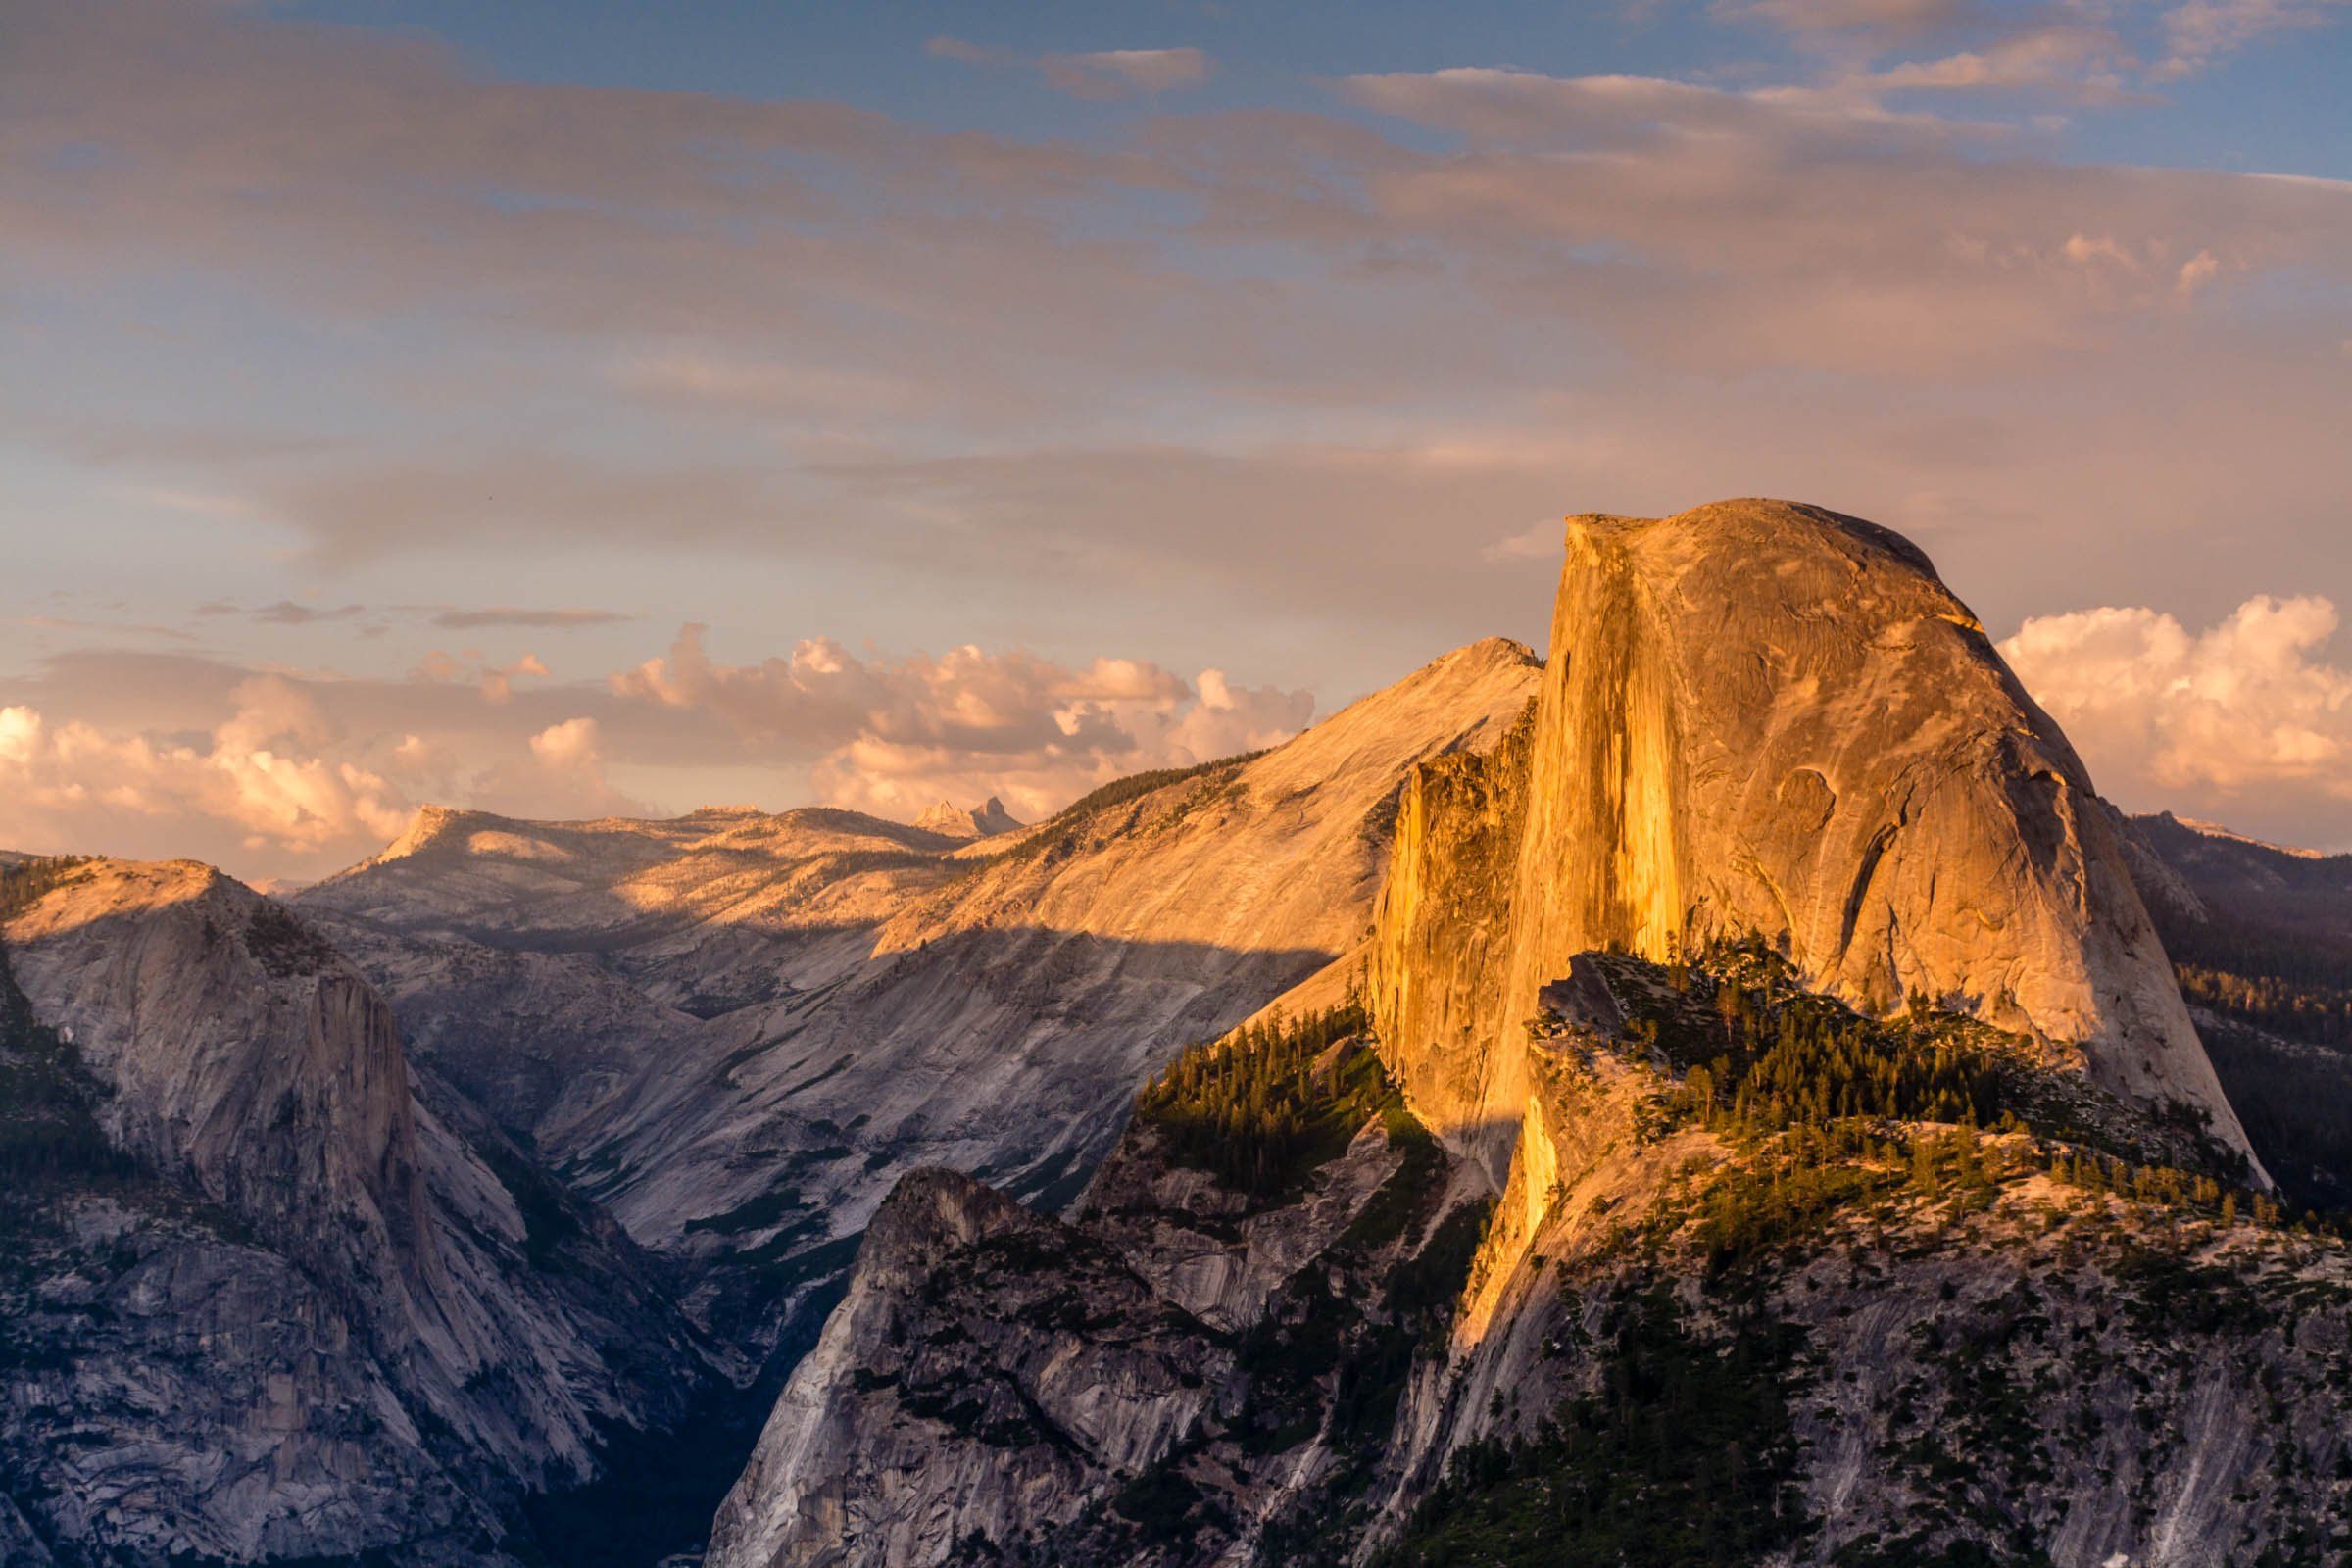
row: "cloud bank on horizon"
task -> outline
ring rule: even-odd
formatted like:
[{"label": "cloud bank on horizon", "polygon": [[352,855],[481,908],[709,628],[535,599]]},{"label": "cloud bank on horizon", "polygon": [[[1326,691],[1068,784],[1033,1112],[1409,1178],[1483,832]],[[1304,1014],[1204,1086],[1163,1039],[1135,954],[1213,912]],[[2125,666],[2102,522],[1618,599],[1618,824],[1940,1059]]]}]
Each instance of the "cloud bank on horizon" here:
[{"label": "cloud bank on horizon", "polygon": [[1494,631],[1539,637],[1560,513],[1672,511],[1725,494],[1787,494],[1879,518],[1927,545],[2114,796],[2325,847],[2352,846],[2351,704],[2332,605],[2352,591],[2352,170],[2343,169],[2352,7],[2334,0],[1724,0],[1587,7],[1538,28],[1516,8],[1468,4],[1439,27],[1403,5],[1191,16],[1107,4],[1083,27],[1010,16],[945,31],[858,7],[822,20],[723,4],[642,34],[351,0],[293,7],[25,0],[0,19],[0,468],[11,569],[0,589],[0,847],[198,855],[252,873],[314,875],[369,852],[427,799],[544,816],[825,800],[909,817],[940,795],[1042,813],[1107,776],[1262,746],[1449,647]]}]

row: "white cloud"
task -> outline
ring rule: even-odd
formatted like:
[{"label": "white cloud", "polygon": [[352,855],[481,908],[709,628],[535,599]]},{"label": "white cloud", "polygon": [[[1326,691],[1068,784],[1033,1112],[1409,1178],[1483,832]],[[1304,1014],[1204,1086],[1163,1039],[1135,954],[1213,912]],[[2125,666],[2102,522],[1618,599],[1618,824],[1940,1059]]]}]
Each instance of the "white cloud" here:
[{"label": "white cloud", "polygon": [[2068,731],[2104,792],[2137,808],[2172,807],[2208,810],[2251,802],[2270,817],[2307,801],[2301,821],[2345,823],[2352,782],[2352,668],[2330,662],[2326,652],[2338,627],[2337,608],[2326,598],[2257,596],[2213,627],[2192,633],[2176,616],[2147,608],[2104,608],[2031,619],[1999,649],[2034,695]]},{"label": "white cloud", "polygon": [[595,768],[601,760],[597,721],[592,718],[576,717],[548,727],[532,737],[529,744],[533,756],[546,765],[570,768]]}]

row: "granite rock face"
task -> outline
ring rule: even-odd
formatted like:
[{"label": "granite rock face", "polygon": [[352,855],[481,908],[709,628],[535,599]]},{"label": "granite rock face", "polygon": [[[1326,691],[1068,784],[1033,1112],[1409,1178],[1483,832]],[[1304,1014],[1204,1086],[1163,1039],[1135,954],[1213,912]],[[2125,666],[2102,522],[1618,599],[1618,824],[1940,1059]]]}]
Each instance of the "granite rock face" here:
[{"label": "granite rock face", "polygon": [[1112,1250],[951,1171],[921,1170],[905,1177],[869,1226],[850,1291],[811,1355],[796,1370],[750,1464],[713,1524],[710,1564],[939,1561],[941,1545],[1008,1542],[1074,1517],[1077,1505],[1178,1444],[1230,1390],[1234,1356],[1183,1311],[1156,1298]]},{"label": "granite rock face", "polygon": [[2058,727],[2033,704],[1921,552],[1887,529],[1810,507],[1740,500],[1659,519],[1572,517],[1544,678],[1532,725],[1485,765],[1441,759],[1408,791],[1371,959],[1373,1005],[1416,1109],[1446,1134],[1471,1141],[1499,1177],[1526,1090],[1516,1032],[1575,952],[1615,947],[1659,957],[1721,937],[1761,934],[1824,991],[1884,1013],[1918,996],[2040,1041],[2102,1087],[2151,1107],[2181,1102],[2241,1152],[2246,1142],[2208,1063],[2131,875],[2113,820]]},{"label": "granite rock face", "polygon": [[[1377,1471],[1400,1375],[1429,1309],[1405,1280],[1438,1236],[1466,1240],[1480,1210],[1410,1119],[1370,1118],[1293,1196],[1269,1203],[1187,1163],[1152,1122],[1132,1125],[1073,1222],[1035,1214],[958,1174],[920,1170],[903,1179],[869,1227],[848,1291],[815,1350],[795,1369],[752,1461],[718,1514],[707,1562],[712,1568],[995,1561],[1018,1566],[1284,1561],[1278,1542],[1326,1506],[1356,1513],[1366,1478]],[[1381,1362],[1381,1378],[1351,1377],[1350,1359]]]},{"label": "granite rock face", "polygon": [[[1654,1341],[1629,1356],[1626,1338],[1666,1329],[1702,1371],[1745,1363],[1752,1382],[1710,1396],[1756,1398],[1734,1460],[1781,1478],[1776,1563],[1939,1561],[1965,1542],[1986,1561],[2046,1561],[2070,1568],[2323,1560],[2352,1534],[2340,1368],[2352,1350],[2352,1258],[2339,1241],[2227,1221],[2234,1210],[2149,1200],[2147,1185],[2054,1181],[2027,1142],[1936,1123],[1901,1129],[1914,1148],[1964,1149],[1962,1177],[1901,1180],[1864,1151],[1832,1164],[1827,1182],[1873,1199],[1830,1199],[1793,1226],[1779,1200],[1805,1180],[1803,1146],[1656,1122],[1644,1105],[1675,1074],[1661,1071],[1649,1030],[1611,1030],[1552,1015],[1528,1042],[1530,1098],[1510,1176],[1458,1312],[1440,1392],[1396,1433],[1402,1481],[1372,1539],[1417,1545],[1406,1564],[1442,1563],[1466,1523],[1512,1518],[1513,1498],[1592,1482],[1545,1429],[1568,1411],[1588,1411],[1613,1380],[1656,1375]],[[1577,965],[1640,1013],[1666,977],[1636,962],[1593,954]],[[1766,1246],[1727,1263],[1721,1219],[1759,1214]],[[1495,1483],[1465,1482],[1465,1454],[1515,1449],[1528,1456]],[[1647,1469],[1663,1492],[1691,1483],[1656,1451],[1637,1449],[1614,1462]],[[1450,1472],[1452,1496],[1416,1514]]]},{"label": "granite rock face", "polygon": [[70,867],[5,923],[9,1106],[24,1152],[6,1218],[15,1259],[0,1441],[19,1512],[61,1561],[222,1560],[382,1549],[407,1562],[501,1561],[521,1494],[589,1480],[605,1433],[673,1420],[708,1364],[616,1226],[558,1191],[493,1130],[444,1118],[418,1101],[388,1008],[356,969],[280,906],[203,865],[99,861]]},{"label": "granite rock face", "polygon": [[[2086,1187],[2064,1136],[2160,1160],[2176,1136],[2016,1038],[1947,1013],[1892,1025],[1998,1052],[2030,1116],[2036,1133],[1863,1116],[1836,1144],[1691,1121],[1660,1017],[1725,1018],[1724,977],[1591,953],[1577,956],[1525,1041],[1528,1096],[1507,1179],[1490,1203],[1477,1160],[1395,1144],[1378,1117],[1294,1195],[1255,1199],[1193,1164],[1153,1116],[1133,1123],[1073,1222],[1029,1213],[963,1177],[925,1171],[905,1178],[870,1228],[847,1300],[795,1375],[714,1529],[710,1568],[923,1568],[964,1562],[1089,1568],[1668,1561],[1677,1545],[1794,1568],[1953,1561],[2064,1565],[2317,1562],[2352,1539],[2352,1260],[2341,1242],[2245,1222],[2249,1193],[2218,1202],[2106,1163]],[[1834,1002],[1753,976],[1740,1005],[1852,1018]],[[1629,1529],[1644,1550],[1611,1554]]]}]

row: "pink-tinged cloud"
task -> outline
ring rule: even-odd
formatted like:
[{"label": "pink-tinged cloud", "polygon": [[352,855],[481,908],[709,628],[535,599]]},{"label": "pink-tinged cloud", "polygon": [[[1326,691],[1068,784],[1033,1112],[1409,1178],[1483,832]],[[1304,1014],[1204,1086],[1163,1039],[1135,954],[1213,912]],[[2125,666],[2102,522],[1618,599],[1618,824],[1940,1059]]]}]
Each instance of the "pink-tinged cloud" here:
[{"label": "pink-tinged cloud", "polygon": [[711,660],[701,627],[687,626],[666,654],[594,683],[553,683],[532,659],[533,683],[510,686],[519,669],[442,659],[407,681],[263,674],[194,660],[95,655],[59,662],[20,700],[0,701],[0,849],[207,858],[242,874],[317,877],[372,853],[427,801],[545,819],[678,813],[715,798],[713,778],[777,809],[817,800],[908,819],[942,797],[973,802],[998,794],[1023,815],[1044,815],[1104,780],[1147,768],[1178,766],[1281,743],[1308,723],[1315,706],[1309,693],[1243,685],[1214,667],[1188,681],[1146,660],[1106,656],[1073,663],[966,646],[936,657],[861,658],[831,639],[805,639],[788,654],[739,665]]},{"label": "pink-tinged cloud", "polygon": [[206,823],[216,831],[189,836],[189,852],[227,833],[246,852],[283,851],[303,856],[363,845],[398,831],[409,805],[385,778],[322,752],[332,744],[316,706],[300,688],[282,679],[260,676],[237,689],[235,710],[201,743],[182,743],[142,733],[112,730],[70,719],[53,723],[38,710],[21,706],[0,709],[0,837],[16,846],[46,850],[108,849],[123,843],[126,822]]},{"label": "pink-tinged cloud", "polygon": [[2326,598],[2259,596],[2210,627],[2193,632],[2173,615],[2144,608],[2103,608],[2031,619],[1999,648],[2033,695],[2068,729],[2104,792],[2140,810],[2164,806],[2242,821],[2250,804],[2276,821],[2300,798],[2305,821],[2334,821],[2342,838],[2352,819],[2352,669],[2327,657],[2340,622],[2335,606]]},{"label": "pink-tinged cloud", "polygon": [[820,799],[893,815],[907,815],[943,798],[975,801],[998,794],[1018,812],[1042,815],[1099,782],[1146,768],[1188,764],[1278,743],[1306,725],[1314,709],[1309,693],[1235,686],[1221,670],[1206,669],[1192,684],[1146,661],[1105,658],[1071,666],[1020,652],[993,655],[967,645],[941,656],[868,662],[827,639],[804,640],[790,654],[740,666],[715,663],[704,649],[704,627],[687,626],[668,654],[613,680],[621,697],[718,715],[758,750],[817,755],[808,774]]},{"label": "pink-tinged cloud", "polygon": [[[316,24],[273,8],[18,3],[0,62],[0,288],[66,347],[16,337],[0,401],[13,439],[158,539],[200,537],[250,573],[178,591],[250,611],[161,627],[155,608],[14,621],[27,659],[140,635],[239,652],[212,661],[81,662],[74,692],[0,670],[0,706],[208,757],[249,663],[324,655],[345,604],[470,603],[524,594],[748,622],[710,593],[775,590],[779,618],[906,647],[926,638],[1157,649],[1176,695],[1055,694],[1086,662],[1027,672],[1000,654],[945,676],[828,645],[731,666],[677,651],[625,694],[595,677],[650,650],[582,633],[600,663],[532,674],[515,646],[447,650],[424,681],[318,679],[306,687],[344,738],[296,754],[394,782],[394,795],[555,807],[532,737],[588,718],[611,775],[668,807],[766,790],[883,800],[872,780],[1031,775],[1036,800],[1122,766],[1294,727],[1298,693],[1260,691],[1224,711],[1172,670],[1234,666],[1355,691],[1478,634],[1539,634],[1556,538],[1535,520],[1591,508],[1656,514],[1729,493],[1801,495],[1913,531],[1989,620],[2102,601],[2218,611],[2267,582],[2331,583],[2343,573],[2345,340],[2352,288],[2352,184],[2089,162],[2033,115],[2145,87],[2164,56],[2208,61],[2322,14],[2308,5],[2013,6],[1963,0],[1726,0],[1709,14],[1785,30],[1800,56],[1786,74],[1695,80],[1468,69],[1343,81],[1347,112],[1182,113],[1183,61],[1085,67],[1158,100],[1090,122],[1086,139],[962,131],[837,104],[508,80],[416,37]],[[111,365],[110,397],[61,398],[44,370]],[[123,412],[172,363],[205,394]],[[494,632],[557,612],[483,611],[445,623]],[[846,626],[821,602],[841,584],[874,585]],[[376,675],[409,669],[430,644],[387,643]],[[1185,712],[1223,734],[1170,738]]]}]

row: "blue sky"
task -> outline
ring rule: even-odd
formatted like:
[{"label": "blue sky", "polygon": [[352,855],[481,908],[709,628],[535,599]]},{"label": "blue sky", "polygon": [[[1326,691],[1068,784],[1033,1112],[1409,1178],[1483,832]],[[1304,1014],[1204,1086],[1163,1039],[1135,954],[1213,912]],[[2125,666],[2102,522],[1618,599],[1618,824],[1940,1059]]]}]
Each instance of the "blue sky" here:
[{"label": "blue sky", "polygon": [[1788,494],[1874,516],[1918,538],[2069,727],[2109,794],[2330,847],[2352,841],[2352,692],[2334,608],[2351,601],[2352,9],[2336,0],[1636,0],[1603,6],[15,3],[0,17],[0,845],[202,855],[256,874],[312,875],[363,854],[425,799],[550,815],[825,800],[895,813],[992,792],[1038,812],[1108,775],[1262,743],[1476,635],[1543,636],[1562,513],[1670,511],[1731,493]]}]

